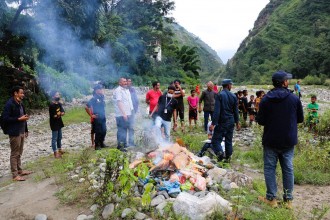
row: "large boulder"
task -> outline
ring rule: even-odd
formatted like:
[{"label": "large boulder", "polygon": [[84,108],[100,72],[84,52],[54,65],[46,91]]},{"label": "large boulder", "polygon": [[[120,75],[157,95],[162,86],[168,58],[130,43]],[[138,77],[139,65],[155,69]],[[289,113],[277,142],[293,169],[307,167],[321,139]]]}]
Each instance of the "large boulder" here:
[{"label": "large boulder", "polygon": [[224,199],[216,193],[212,192],[208,193],[205,197],[199,198],[186,192],[181,192],[173,204],[173,209],[176,214],[182,215],[190,219],[195,220],[204,220],[209,215],[213,213],[214,211],[219,210],[223,211],[225,213],[231,211],[231,203]]}]

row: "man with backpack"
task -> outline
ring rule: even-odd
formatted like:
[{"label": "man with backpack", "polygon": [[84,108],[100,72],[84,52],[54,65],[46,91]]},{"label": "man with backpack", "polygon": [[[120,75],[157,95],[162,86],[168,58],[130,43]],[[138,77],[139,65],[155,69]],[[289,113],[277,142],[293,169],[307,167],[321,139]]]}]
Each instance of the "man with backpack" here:
[{"label": "man with backpack", "polygon": [[24,140],[28,135],[27,121],[29,120],[29,116],[27,115],[24,107],[22,101],[24,97],[24,92],[23,88],[19,86],[15,86],[12,90],[12,97],[7,102],[2,113],[2,118],[4,125],[5,123],[5,128],[4,133],[9,135],[10,147],[11,148],[10,161],[11,170],[14,181],[23,181],[27,180],[22,176],[31,174],[33,172],[29,171],[23,170],[21,164],[21,158],[23,151],[24,144]]}]

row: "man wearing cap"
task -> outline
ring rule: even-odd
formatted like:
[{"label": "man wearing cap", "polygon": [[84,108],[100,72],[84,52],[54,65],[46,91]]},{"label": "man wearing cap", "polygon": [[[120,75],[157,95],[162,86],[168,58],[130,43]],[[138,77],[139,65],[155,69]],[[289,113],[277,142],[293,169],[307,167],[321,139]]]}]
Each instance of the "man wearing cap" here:
[{"label": "man wearing cap", "polygon": [[103,89],[102,85],[97,84],[94,88],[93,96],[89,101],[86,106],[85,110],[90,116],[92,120],[92,129],[95,133],[95,150],[98,150],[102,148],[106,147],[104,143],[105,138],[107,129],[106,128],[105,104],[104,98]]},{"label": "man wearing cap", "polygon": [[[212,124],[209,129],[214,131],[211,142],[214,148],[215,148],[215,152],[218,158],[218,161],[222,161],[224,159],[229,162],[233,151],[232,142],[234,128],[236,123],[237,130],[240,129],[238,109],[238,103],[237,98],[234,94],[230,92],[233,83],[231,79],[224,79],[222,82],[223,89],[220,93],[216,95],[214,112],[212,118]],[[221,144],[224,136],[225,138],[225,156],[222,149]]]},{"label": "man wearing cap", "polygon": [[274,88],[267,93],[261,101],[258,114],[258,123],[264,127],[264,130],[262,140],[263,149],[264,173],[267,191],[266,192],[266,197],[258,197],[259,200],[273,207],[277,207],[276,192],[277,194],[276,169],[277,162],[279,161],[282,169],[283,189],[284,193],[283,198],[287,208],[291,209],[292,205],[294,180],[293,163],[294,147],[297,143],[297,123],[302,123],[304,118],[302,104],[298,97],[291,93],[288,87],[288,79],[292,79],[292,75],[282,71],[277,71],[272,77]]}]

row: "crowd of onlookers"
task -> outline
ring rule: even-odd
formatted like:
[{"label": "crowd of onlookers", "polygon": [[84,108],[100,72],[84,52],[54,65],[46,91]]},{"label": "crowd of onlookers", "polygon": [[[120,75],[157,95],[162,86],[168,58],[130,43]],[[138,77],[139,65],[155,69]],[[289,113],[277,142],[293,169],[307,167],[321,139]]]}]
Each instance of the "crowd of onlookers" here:
[{"label": "crowd of onlookers", "polygon": [[[232,139],[234,129],[240,130],[240,122],[252,124],[255,122],[266,127],[262,143],[270,146],[266,139],[275,140],[291,139],[275,129],[284,129],[288,122],[278,119],[277,122],[275,117],[286,118],[294,128],[301,119],[292,122],[292,118],[287,118],[286,114],[290,114],[294,117],[292,106],[282,105],[288,101],[287,96],[297,106],[301,105],[300,100],[301,96],[300,81],[296,83],[293,90],[289,90],[287,81],[288,75],[280,71],[273,75],[272,81],[275,88],[266,93],[262,89],[249,96],[248,90],[240,90],[235,93],[230,92],[233,84],[230,79],[223,79],[220,87],[210,81],[206,83],[206,89],[202,88],[198,85],[187,95],[181,84],[181,80],[175,80],[169,84],[166,90],[162,92],[160,88],[160,82],[154,81],[151,88],[145,95],[145,101],[148,106],[148,115],[153,124],[158,143],[171,142],[171,131],[181,130],[185,132],[185,114],[189,117],[189,131],[198,125],[199,114],[203,112],[203,127],[210,140],[197,155],[202,157],[209,147],[220,161],[229,161],[233,152]],[[8,134],[11,148],[10,163],[13,180],[20,181],[26,180],[23,176],[32,172],[23,170],[21,164],[21,156],[23,151],[24,139],[29,136],[27,122],[29,118],[25,111],[22,101],[24,97],[24,91],[22,87],[16,86],[12,90],[12,96],[6,104],[1,116],[1,122],[6,124],[5,129],[1,126],[6,134]],[[135,147],[134,135],[135,117],[139,109],[139,101],[137,92],[133,87],[131,78],[119,78],[118,87],[114,89],[112,99],[115,110],[115,118],[117,129],[117,148],[122,151]],[[91,135],[92,147],[96,150],[107,147],[104,142],[107,131],[106,124],[105,102],[102,84],[98,84],[93,89],[93,96],[88,102],[85,109],[90,118],[91,124]],[[62,130],[64,126],[62,118],[65,114],[59,91],[52,91],[51,96],[52,100],[49,106],[49,121],[52,134],[51,145],[55,158],[60,158],[65,153],[62,149]],[[308,115],[307,120],[310,130],[313,130],[318,122],[318,107],[315,94],[311,99],[311,103],[307,105]],[[290,128],[287,132],[295,137],[295,129]],[[291,146],[296,145],[293,140]],[[186,102],[189,106],[184,108]],[[300,117],[303,112],[298,112]],[[277,132],[282,134],[276,136]],[[271,134],[266,133],[271,130]]]}]

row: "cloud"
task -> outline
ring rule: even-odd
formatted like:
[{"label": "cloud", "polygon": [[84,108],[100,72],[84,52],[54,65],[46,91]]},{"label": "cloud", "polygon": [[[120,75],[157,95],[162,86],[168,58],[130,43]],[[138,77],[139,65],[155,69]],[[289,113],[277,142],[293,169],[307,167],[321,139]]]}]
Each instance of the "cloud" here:
[{"label": "cloud", "polygon": [[260,12],[269,2],[269,0],[202,0],[204,1],[196,0],[175,0],[176,8],[172,15],[178,23],[194,34],[198,36],[209,45],[216,50],[223,61],[225,62],[233,56],[242,41],[248,34],[249,30],[253,28],[254,23]]}]

